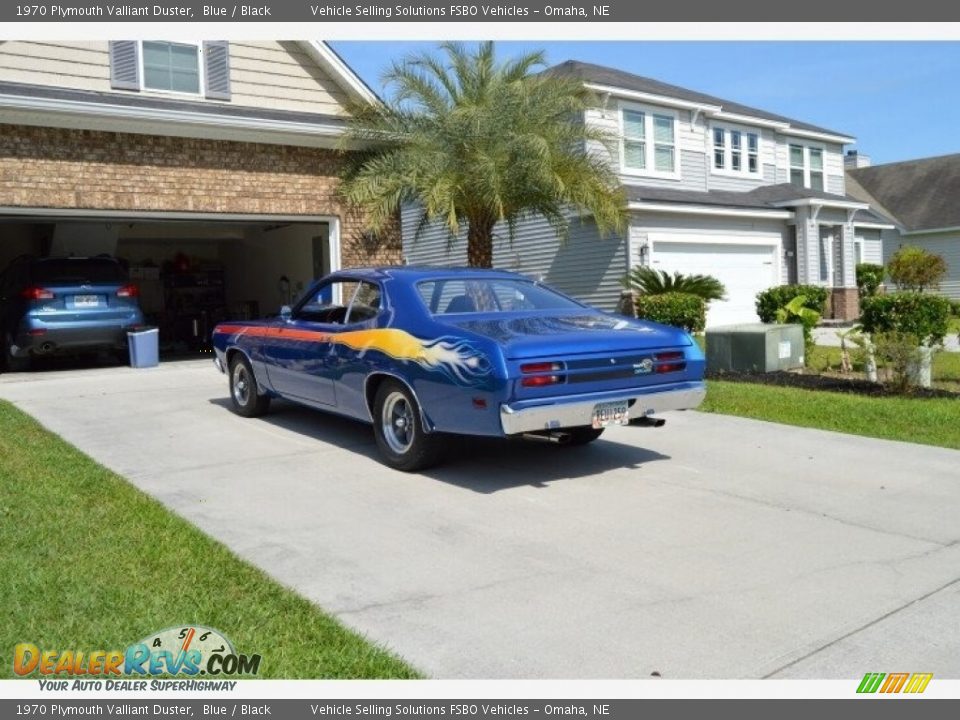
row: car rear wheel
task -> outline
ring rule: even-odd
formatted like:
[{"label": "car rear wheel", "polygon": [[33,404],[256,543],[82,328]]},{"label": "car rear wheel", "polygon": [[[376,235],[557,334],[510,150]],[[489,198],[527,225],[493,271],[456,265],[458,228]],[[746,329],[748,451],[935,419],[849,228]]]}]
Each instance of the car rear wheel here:
[{"label": "car rear wheel", "polygon": [[239,415],[250,418],[262,415],[269,409],[270,397],[259,393],[259,389],[251,366],[247,358],[237,353],[231,360],[229,376],[230,380],[230,392],[232,408]]},{"label": "car rear wheel", "polygon": [[573,428],[568,431],[569,438],[565,445],[570,446],[580,446],[588,444],[599,438],[604,433],[604,428],[594,428],[585,426]]},{"label": "car rear wheel", "polygon": [[5,361],[4,366],[8,372],[25,372],[30,370],[31,366],[31,358],[29,355],[25,357],[17,357],[12,354],[12,348],[15,346],[12,338],[8,333],[4,335],[3,352]]},{"label": "car rear wheel", "polygon": [[374,432],[377,445],[386,463],[393,468],[408,472],[423,470],[437,463],[440,458],[440,438],[435,434],[425,432],[419,406],[409,389],[397,381],[389,380],[382,383],[377,390],[374,405]]}]

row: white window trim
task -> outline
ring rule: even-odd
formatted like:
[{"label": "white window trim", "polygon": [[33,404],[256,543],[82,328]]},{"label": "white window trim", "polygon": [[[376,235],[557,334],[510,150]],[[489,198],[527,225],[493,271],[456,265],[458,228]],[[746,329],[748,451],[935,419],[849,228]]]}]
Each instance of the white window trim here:
[{"label": "white window trim", "polygon": [[[762,132],[757,128],[726,123],[718,123],[712,122],[709,126],[708,138],[710,174],[741,178],[763,179],[763,141]],[[720,169],[715,167],[714,154],[716,147],[714,143],[714,132],[716,128],[724,131],[724,168]],[[731,131],[737,131],[741,133],[741,167],[739,171],[732,169],[732,150]],[[757,136],[757,169],[754,173],[749,171],[747,134],[753,134]]]},{"label": "white window trim", "polygon": [[861,238],[854,238],[854,260],[855,264],[861,264],[865,262],[864,258],[865,256],[865,241]]},{"label": "white window trim", "polygon": [[[681,180],[680,165],[680,123],[679,112],[673,109],[621,101],[618,105],[617,111],[619,138],[619,168],[621,174],[636,177],[645,177]],[[641,169],[628,167],[625,163],[625,141],[624,110],[630,110],[644,113],[645,133],[645,155],[647,168]],[[674,171],[656,171],[655,166],[655,141],[653,121],[654,115],[667,116],[672,118],[674,139],[673,145],[674,151]]]},{"label": "white window trim", "polygon": [[789,177],[794,169],[791,159],[791,147],[796,146],[803,148],[803,164],[804,182],[803,187],[807,189],[812,189],[811,184],[811,175],[810,148],[820,150],[821,154],[822,165],[819,171],[823,178],[823,185],[822,192],[827,192],[827,175],[826,171],[827,159],[827,151],[825,146],[817,143],[799,142],[788,140],[786,145],[787,151],[787,172],[788,182],[792,182]]},{"label": "white window trim", "polygon": [[[173,97],[206,98],[204,62],[202,43],[194,41],[138,40],[138,57],[141,92],[163,96]],[[175,45],[191,46],[196,48],[198,68],[198,93],[150,88],[146,86],[144,55],[145,57],[143,42],[164,42]]]}]

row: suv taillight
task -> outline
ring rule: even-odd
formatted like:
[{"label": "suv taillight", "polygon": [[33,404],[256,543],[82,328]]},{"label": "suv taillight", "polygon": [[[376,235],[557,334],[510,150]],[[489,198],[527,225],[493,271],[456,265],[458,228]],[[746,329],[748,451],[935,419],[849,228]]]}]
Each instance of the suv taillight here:
[{"label": "suv taillight", "polygon": [[138,287],[134,284],[127,284],[118,289],[116,293],[118,297],[127,298],[134,298],[139,296],[139,291]]},{"label": "suv taillight", "polygon": [[35,286],[31,286],[24,289],[21,294],[24,299],[31,300],[46,300],[55,298],[53,292],[45,288]]}]

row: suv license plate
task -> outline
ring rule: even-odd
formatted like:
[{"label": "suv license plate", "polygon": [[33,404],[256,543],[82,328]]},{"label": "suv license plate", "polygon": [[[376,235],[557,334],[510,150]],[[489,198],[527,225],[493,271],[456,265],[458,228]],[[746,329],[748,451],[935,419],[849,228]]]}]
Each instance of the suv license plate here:
[{"label": "suv license plate", "polygon": [[95,295],[76,295],[74,298],[74,307],[95,307],[99,305],[99,296]]},{"label": "suv license plate", "polygon": [[628,401],[622,401],[599,403],[594,406],[592,417],[592,427],[597,429],[612,425],[625,425],[629,423]]}]

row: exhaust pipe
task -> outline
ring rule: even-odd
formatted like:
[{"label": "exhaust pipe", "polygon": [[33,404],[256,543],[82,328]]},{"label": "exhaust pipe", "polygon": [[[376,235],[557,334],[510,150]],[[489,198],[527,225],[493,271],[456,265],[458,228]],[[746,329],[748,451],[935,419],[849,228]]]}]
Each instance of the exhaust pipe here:
[{"label": "exhaust pipe", "polygon": [[47,354],[51,352],[55,349],[54,343],[48,341],[42,344],[36,351],[40,354]]},{"label": "exhaust pipe", "polygon": [[523,439],[558,444],[563,443],[569,439],[569,433],[557,432],[547,434],[533,433],[525,433],[522,435]]},{"label": "exhaust pipe", "polygon": [[642,416],[642,417],[631,419],[628,423],[633,426],[658,428],[664,426],[666,422],[666,419],[649,416]]}]

